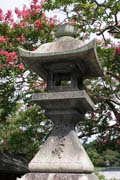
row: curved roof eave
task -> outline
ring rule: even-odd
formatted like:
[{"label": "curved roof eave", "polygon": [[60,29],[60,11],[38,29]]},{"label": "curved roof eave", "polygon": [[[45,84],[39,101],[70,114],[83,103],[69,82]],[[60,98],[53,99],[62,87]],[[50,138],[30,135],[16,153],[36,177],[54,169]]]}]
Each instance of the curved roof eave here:
[{"label": "curved roof eave", "polygon": [[[21,48],[19,48],[19,53],[22,58],[26,64],[28,64],[30,68],[38,74],[44,79],[46,79],[47,75],[47,73],[43,66],[44,63],[49,63],[66,62],[77,63],[81,64],[82,62],[86,64],[86,68],[87,66],[90,70],[90,72],[89,74],[87,73],[84,78],[96,77],[103,76],[103,74],[101,66],[98,60],[97,54],[96,51],[96,42],[94,38],[93,40],[86,44],[85,44],[78,48],[66,51],[55,52],[47,53],[38,52],[38,48],[36,51],[28,51]],[[50,45],[52,43],[49,43],[49,47]]]},{"label": "curved roof eave", "polygon": [[[72,55],[72,54],[81,53],[81,54],[84,53],[84,55],[86,51],[86,54],[88,50],[89,52],[90,48],[93,52],[95,48],[96,50],[96,43],[94,38],[93,40],[86,44],[85,44],[82,46],[78,48],[71,50],[56,52],[46,53],[38,52],[37,49],[34,51],[29,51],[19,47],[18,50],[19,48],[19,53],[22,58],[33,59],[35,60],[36,59],[40,58],[41,60],[47,58],[47,60],[51,59],[52,57],[52,60],[54,56],[55,58],[63,55],[64,57],[66,56],[68,57]],[[50,47],[50,42],[49,45]]]}]

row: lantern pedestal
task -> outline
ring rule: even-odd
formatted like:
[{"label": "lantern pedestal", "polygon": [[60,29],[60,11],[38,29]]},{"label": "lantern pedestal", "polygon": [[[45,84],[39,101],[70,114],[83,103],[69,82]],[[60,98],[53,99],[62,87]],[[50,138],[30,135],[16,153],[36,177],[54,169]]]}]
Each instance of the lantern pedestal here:
[{"label": "lantern pedestal", "polygon": [[96,176],[93,174],[76,173],[68,173],[70,174],[66,173],[29,173],[24,176],[23,177],[21,180],[98,180],[97,176]]},{"label": "lantern pedestal", "polygon": [[40,148],[39,152],[35,156],[29,164],[29,169],[31,173],[24,175],[25,180],[38,180],[36,179],[45,180],[98,180],[96,176],[93,173],[94,169],[93,165],[85,151],[78,138],[74,130],[74,128],[77,122],[84,119],[84,114],[88,109],[92,109],[94,104],[90,98],[85,91],[73,91],[71,92],[59,92],[35,94],[33,95],[32,100],[36,102],[46,109],[46,114],[49,118],[53,120],[54,124],[54,127],[51,134],[45,142]]},{"label": "lantern pedestal", "polygon": [[84,172],[89,173],[93,172],[94,168],[90,160],[82,146],[74,130],[76,123],[84,119],[84,113],[88,110],[94,109],[93,108],[94,104],[93,103],[89,96],[87,95],[86,91],[70,91],[68,92],[57,92],[47,93],[35,94],[33,95],[32,100],[39,104],[40,104],[43,109],[46,109],[46,113],[47,117],[51,119],[54,123],[54,127],[51,133],[51,134],[46,141],[41,147],[39,152],[37,154],[29,164],[29,170],[32,172],[54,172],[52,173],[61,172],[71,173],[78,172]]},{"label": "lantern pedestal", "polygon": [[31,99],[42,106],[41,107],[46,109],[46,116],[53,120],[54,124],[54,127],[51,134],[45,142],[40,148],[38,152],[29,164],[29,169],[31,173],[26,174],[22,179],[23,180],[81,180],[99,180],[93,173],[94,167],[80,142],[74,130],[76,123],[84,120],[84,115],[87,110],[93,109],[94,105],[91,99],[85,91],[72,91],[68,92],[56,92],[48,93],[34,94]]}]

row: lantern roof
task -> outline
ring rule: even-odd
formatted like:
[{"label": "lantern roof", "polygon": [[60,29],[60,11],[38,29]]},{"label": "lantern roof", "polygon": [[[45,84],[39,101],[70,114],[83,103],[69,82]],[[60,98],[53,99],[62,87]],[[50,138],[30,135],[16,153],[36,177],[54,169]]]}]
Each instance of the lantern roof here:
[{"label": "lantern roof", "polygon": [[47,71],[48,71],[47,67],[54,64],[67,63],[76,65],[79,69],[83,77],[83,79],[87,78],[98,77],[103,75],[102,69],[100,64],[98,60],[96,49],[96,43],[95,39],[87,43],[84,43],[83,41],[76,39],[73,37],[68,35],[68,33],[67,32],[67,36],[61,33],[61,31],[59,32],[63,35],[61,36],[57,35],[57,37],[59,37],[56,41],[40,45],[36,50],[32,51],[28,51],[24,49],[20,48],[19,49],[20,56],[21,56],[24,61],[28,66],[45,80],[47,79]]}]

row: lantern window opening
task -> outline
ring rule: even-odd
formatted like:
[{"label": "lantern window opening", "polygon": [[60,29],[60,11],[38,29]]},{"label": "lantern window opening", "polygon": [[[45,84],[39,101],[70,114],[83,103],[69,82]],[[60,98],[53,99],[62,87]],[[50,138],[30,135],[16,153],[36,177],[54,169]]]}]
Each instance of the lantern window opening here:
[{"label": "lantern window opening", "polygon": [[72,84],[71,75],[72,74],[68,73],[63,72],[65,73],[59,72],[57,73],[53,73],[53,85],[56,86],[70,86]]}]

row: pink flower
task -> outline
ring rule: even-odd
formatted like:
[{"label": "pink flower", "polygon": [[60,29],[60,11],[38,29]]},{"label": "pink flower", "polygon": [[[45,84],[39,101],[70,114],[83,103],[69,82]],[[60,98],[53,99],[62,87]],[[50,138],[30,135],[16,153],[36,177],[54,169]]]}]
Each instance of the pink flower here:
[{"label": "pink flower", "polygon": [[0,43],[4,43],[7,42],[8,39],[2,36],[0,36]]},{"label": "pink flower", "polygon": [[23,63],[22,63],[18,65],[19,70],[24,70],[25,68]]},{"label": "pink flower", "polygon": [[0,55],[2,55],[8,57],[9,53],[8,52],[4,50],[0,50]]},{"label": "pink flower", "polygon": [[0,13],[0,21],[2,21],[4,19],[2,15]]},{"label": "pink flower", "polygon": [[3,12],[1,8],[0,9],[0,14],[3,14]]},{"label": "pink flower", "polygon": [[31,4],[31,9],[36,9],[36,5],[35,4]]},{"label": "pink flower", "polygon": [[18,8],[15,8],[15,12],[19,18],[20,16],[21,18],[22,13],[21,12]]},{"label": "pink flower", "polygon": [[13,23],[14,22],[12,14],[12,11],[10,10],[8,10],[5,16],[5,22],[8,23],[8,22]]},{"label": "pink flower", "polygon": [[3,14],[3,12],[1,8],[0,9],[0,20],[3,20],[4,19]]},{"label": "pink flower", "polygon": [[35,5],[38,1],[39,0],[33,0],[33,2]]},{"label": "pink flower", "polygon": [[6,62],[9,64],[13,65],[14,63],[15,65],[15,61],[17,60],[17,57],[16,52],[13,51],[13,52],[8,53]]},{"label": "pink flower", "polygon": [[40,30],[43,29],[42,24],[42,23],[38,18],[35,22],[36,27]]},{"label": "pink flower", "polygon": [[44,82],[40,84],[41,88],[45,89],[47,87],[47,83],[45,82]]},{"label": "pink flower", "polygon": [[57,22],[57,17],[56,14],[53,18],[49,18],[49,23],[51,28],[53,28],[58,21]]},{"label": "pink flower", "polygon": [[120,47],[119,47],[115,49],[115,53],[116,55],[120,55]]},{"label": "pink flower", "polygon": [[10,10],[8,10],[6,14],[7,19],[8,18],[11,18],[12,14],[12,11]]},{"label": "pink flower", "polygon": [[16,52],[12,51],[14,52],[8,52],[4,50],[0,50],[0,54],[1,56],[5,56],[6,58],[6,62],[7,64],[12,66],[16,63],[17,57],[17,56]]},{"label": "pink flower", "polygon": [[40,5],[32,4],[31,7],[31,12],[32,16],[36,15],[38,13],[42,10],[42,5]]},{"label": "pink flower", "polygon": [[26,19],[30,17],[30,9],[27,9],[26,6],[24,6],[22,12],[21,10],[21,15],[23,19]]}]

